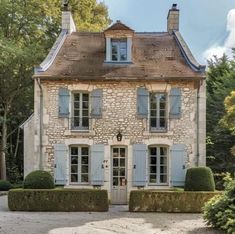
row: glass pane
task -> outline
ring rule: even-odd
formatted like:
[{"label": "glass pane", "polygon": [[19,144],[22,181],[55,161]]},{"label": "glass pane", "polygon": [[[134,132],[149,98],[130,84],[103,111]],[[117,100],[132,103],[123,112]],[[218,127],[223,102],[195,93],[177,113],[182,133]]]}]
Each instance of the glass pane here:
[{"label": "glass pane", "polygon": [[165,110],[160,110],[160,117],[165,117]]},{"label": "glass pane", "polygon": [[113,171],[113,176],[118,176],[118,172],[119,172],[118,168],[114,168]]},{"label": "glass pane", "polygon": [[156,128],[156,123],[157,125],[156,118],[151,118],[151,124],[150,122],[151,126],[152,127]]},{"label": "glass pane", "polygon": [[113,153],[118,153],[119,152],[119,148],[113,148]]},{"label": "glass pane", "polygon": [[78,157],[76,156],[72,156],[71,159],[71,164],[78,164]]},{"label": "glass pane", "polygon": [[117,61],[118,59],[117,55],[115,54],[113,54],[112,57],[112,61]]},{"label": "glass pane", "polygon": [[163,174],[167,173],[167,167],[165,166],[161,166],[160,169],[160,173],[165,173]]},{"label": "glass pane", "polygon": [[74,107],[75,109],[79,109],[80,107],[80,102],[74,102]]},{"label": "glass pane", "polygon": [[73,126],[75,127],[79,126],[80,120],[79,122],[79,117],[75,117],[74,119],[73,117]]},{"label": "glass pane", "polygon": [[167,163],[167,158],[165,157],[161,157],[160,160],[160,164],[162,164],[166,165]]},{"label": "glass pane", "polygon": [[76,165],[72,165],[71,168],[71,173],[78,173],[78,166]]},{"label": "glass pane", "polygon": [[156,183],[156,175],[150,175],[149,180],[150,183]]},{"label": "glass pane", "polygon": [[88,157],[82,157],[82,164],[87,164],[88,166]]},{"label": "glass pane", "polygon": [[88,174],[82,174],[81,178],[81,182],[88,182]]},{"label": "glass pane", "polygon": [[125,177],[120,177],[120,181],[119,185],[121,186],[125,186],[126,185],[126,181]]},{"label": "glass pane", "polygon": [[71,182],[78,182],[78,175],[76,174],[71,174]]},{"label": "glass pane", "polygon": [[88,166],[84,166],[83,164],[82,169],[82,173],[88,173]]},{"label": "glass pane", "polygon": [[120,171],[120,176],[125,176],[125,168],[121,168]]},{"label": "glass pane", "polygon": [[118,186],[118,177],[114,177],[113,180],[113,186]]},{"label": "glass pane", "polygon": [[127,48],[127,44],[126,39],[125,41],[121,41],[120,44],[120,49],[126,49]]},{"label": "glass pane", "polygon": [[112,42],[112,54],[117,54],[118,53],[118,49],[116,48],[118,48],[117,43]]},{"label": "glass pane", "polygon": [[81,150],[82,155],[88,155],[89,149],[88,151],[88,147],[82,147]]},{"label": "glass pane", "polygon": [[160,147],[160,155],[167,155],[167,148],[163,147]]},{"label": "glass pane", "polygon": [[125,167],[125,158],[121,158],[120,161],[120,167]]},{"label": "glass pane", "polygon": [[150,147],[150,155],[157,155],[157,148],[156,147],[152,147],[151,149]]},{"label": "glass pane", "polygon": [[157,108],[157,106],[155,101],[156,100],[152,101],[151,102],[150,108],[154,110],[158,109]]},{"label": "glass pane", "polygon": [[161,102],[165,103],[164,102],[166,101],[166,97],[165,94],[159,94],[160,103]]},{"label": "glass pane", "polygon": [[114,167],[118,167],[118,158],[114,158],[113,161],[113,165]]},{"label": "glass pane", "polygon": [[165,128],[166,126],[166,122],[165,118],[160,118],[160,126],[161,128]]},{"label": "glass pane", "polygon": [[88,109],[89,105],[88,106],[88,101],[84,101],[83,104],[83,106],[82,107],[86,109]]},{"label": "glass pane", "polygon": [[165,109],[166,105],[165,103],[160,103],[160,109]]},{"label": "glass pane", "polygon": [[78,148],[76,147],[71,147],[71,155],[78,155]]},{"label": "glass pane", "polygon": [[122,61],[126,61],[127,59],[127,55],[125,50],[125,52],[123,51],[121,52],[120,53],[120,60]]},{"label": "glass pane", "polygon": [[120,157],[125,157],[125,148],[120,148]]},{"label": "glass pane", "polygon": [[151,157],[150,160],[150,164],[156,165],[157,161],[157,158],[155,157]]},{"label": "glass pane", "polygon": [[156,110],[151,110],[151,117],[155,117],[156,119],[156,113],[157,115]]},{"label": "glass pane", "polygon": [[167,183],[167,175],[160,175],[160,183]]},{"label": "glass pane", "polygon": [[83,118],[84,117],[88,117],[89,115],[89,111],[87,110],[83,110],[82,113]]},{"label": "glass pane", "polygon": [[83,118],[82,119],[82,126],[84,127],[88,127],[89,125],[89,118],[85,117]]},{"label": "glass pane", "polygon": [[80,94],[78,93],[76,94],[74,94],[74,101],[78,101],[79,103],[80,99]]},{"label": "glass pane", "polygon": [[150,166],[150,173],[156,173],[157,172],[156,167],[157,166]]},{"label": "glass pane", "polygon": [[80,115],[80,111],[78,110],[74,110],[74,117],[79,117]]},{"label": "glass pane", "polygon": [[88,101],[89,99],[89,95],[87,94],[83,94],[83,101]]}]

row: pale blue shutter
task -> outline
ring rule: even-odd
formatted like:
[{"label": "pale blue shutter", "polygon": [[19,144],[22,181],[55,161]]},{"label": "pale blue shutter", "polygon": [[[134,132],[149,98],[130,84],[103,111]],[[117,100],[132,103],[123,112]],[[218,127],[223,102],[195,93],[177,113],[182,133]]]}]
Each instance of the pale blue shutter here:
[{"label": "pale blue shutter", "polygon": [[138,117],[143,118],[147,118],[148,116],[148,108],[149,104],[148,106],[149,100],[149,93],[145,88],[139,87],[137,90],[137,113]]},{"label": "pale blue shutter", "polygon": [[54,174],[55,184],[58,185],[65,185],[66,183],[66,172],[68,153],[67,146],[63,144],[55,144],[54,147]]},{"label": "pale blue shutter", "polygon": [[181,116],[181,89],[179,88],[172,88],[170,92],[170,110],[169,117],[173,119],[179,119]]},{"label": "pale blue shutter", "polygon": [[70,94],[68,89],[66,88],[59,88],[59,96],[58,100],[59,104],[58,102],[59,108],[59,117],[64,118],[68,118],[69,116],[69,108]]},{"label": "pale blue shutter", "polygon": [[90,159],[91,165],[91,184],[94,185],[103,185],[104,181],[104,169],[103,165],[104,157],[104,145],[102,144],[91,145],[91,161]]},{"label": "pale blue shutter", "polygon": [[102,116],[102,105],[103,101],[102,100],[102,95],[103,97],[102,92],[103,92],[102,89],[96,89],[91,92],[91,117],[94,118],[101,118]]},{"label": "pale blue shutter", "polygon": [[186,172],[185,165],[187,154],[186,149],[186,145],[182,144],[174,144],[171,148],[171,185],[174,186],[184,186],[185,180],[185,174]]},{"label": "pale blue shutter", "polygon": [[134,144],[133,147],[133,186],[145,186],[147,181],[147,164],[146,166],[147,158],[147,146],[144,144]]}]

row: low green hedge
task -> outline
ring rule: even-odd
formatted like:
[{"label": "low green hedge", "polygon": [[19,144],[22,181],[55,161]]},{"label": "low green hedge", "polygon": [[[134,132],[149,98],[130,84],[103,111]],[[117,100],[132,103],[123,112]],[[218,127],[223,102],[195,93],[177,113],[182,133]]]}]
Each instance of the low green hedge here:
[{"label": "low green hedge", "polygon": [[9,181],[5,180],[0,180],[0,191],[7,191],[11,189],[12,187],[12,185]]},{"label": "low green hedge", "polygon": [[205,203],[210,199],[216,195],[221,194],[220,192],[201,192],[169,191],[145,190],[137,190],[135,191],[131,191],[130,196],[129,207],[129,211],[134,212],[163,212],[194,213],[198,213],[202,212],[202,208]]},{"label": "low green hedge", "polygon": [[10,210],[15,211],[65,211],[69,212],[76,211],[95,211],[99,212],[108,211],[108,194],[106,190],[86,189],[42,189],[38,190],[34,189],[11,189],[8,194],[8,205]]}]

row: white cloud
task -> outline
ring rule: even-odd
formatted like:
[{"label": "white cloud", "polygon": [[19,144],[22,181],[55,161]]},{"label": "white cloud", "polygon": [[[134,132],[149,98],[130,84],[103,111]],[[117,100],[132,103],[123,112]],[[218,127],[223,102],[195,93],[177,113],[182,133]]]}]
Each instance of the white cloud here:
[{"label": "white cloud", "polygon": [[208,49],[204,52],[203,57],[206,59],[211,59],[215,54],[217,57],[221,57],[224,53],[230,57],[232,56],[232,51],[231,49],[235,47],[235,9],[231,9],[233,10],[230,10],[227,16],[227,30],[229,34],[224,43],[221,47],[217,44],[215,44]]}]

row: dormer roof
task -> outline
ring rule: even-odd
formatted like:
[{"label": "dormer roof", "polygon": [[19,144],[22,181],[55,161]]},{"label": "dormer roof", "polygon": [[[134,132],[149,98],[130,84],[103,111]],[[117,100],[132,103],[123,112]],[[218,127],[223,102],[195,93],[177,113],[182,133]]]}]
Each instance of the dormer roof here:
[{"label": "dormer roof", "polygon": [[119,20],[117,20],[116,23],[113,24],[103,32],[114,31],[119,30],[123,31],[124,30],[134,32],[134,30],[124,24]]}]

